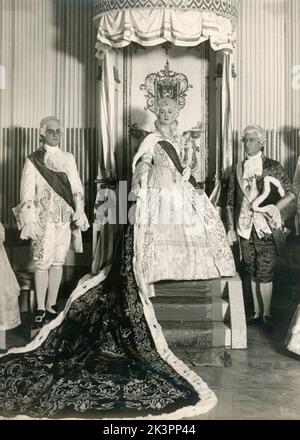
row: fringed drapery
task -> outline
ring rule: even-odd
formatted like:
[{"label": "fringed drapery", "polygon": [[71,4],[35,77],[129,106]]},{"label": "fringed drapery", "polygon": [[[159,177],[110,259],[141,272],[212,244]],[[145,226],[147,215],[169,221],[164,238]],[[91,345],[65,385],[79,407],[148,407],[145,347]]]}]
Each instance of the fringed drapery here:
[{"label": "fringed drapery", "polygon": [[234,28],[230,18],[210,12],[182,10],[160,9],[154,8],[150,10],[140,9],[116,10],[101,14],[95,18],[98,30],[97,41],[98,57],[102,58],[102,53],[108,47],[112,47],[119,48],[128,46],[132,42],[145,46],[154,46],[168,41],[177,46],[196,46],[209,39],[212,48],[215,50],[223,50],[232,53],[235,42]]}]

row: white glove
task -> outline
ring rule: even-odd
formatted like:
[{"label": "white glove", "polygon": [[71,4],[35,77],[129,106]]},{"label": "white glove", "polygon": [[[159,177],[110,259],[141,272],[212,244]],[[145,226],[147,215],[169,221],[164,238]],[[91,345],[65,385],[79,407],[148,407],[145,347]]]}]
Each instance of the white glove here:
[{"label": "white glove", "polygon": [[235,230],[232,229],[228,231],[227,236],[228,241],[230,246],[231,246],[236,242],[238,241],[238,238],[236,233]]},{"label": "white glove", "polygon": [[89,228],[89,224],[86,216],[84,212],[82,211],[76,211],[73,215],[73,221],[77,227],[78,228],[82,231],[85,231]]},{"label": "white glove", "polygon": [[30,239],[35,240],[40,236],[42,235],[42,232],[40,226],[36,223],[27,223],[29,224],[25,224],[25,225],[22,229],[20,236],[21,239],[24,240]]},{"label": "white glove", "polygon": [[184,169],[182,176],[183,181],[187,182],[190,178],[191,174],[191,168],[188,166],[187,165]]},{"label": "white glove", "polygon": [[272,229],[280,229],[282,226],[282,221],[280,212],[278,208],[274,205],[268,205],[264,207],[264,209],[263,213]]}]

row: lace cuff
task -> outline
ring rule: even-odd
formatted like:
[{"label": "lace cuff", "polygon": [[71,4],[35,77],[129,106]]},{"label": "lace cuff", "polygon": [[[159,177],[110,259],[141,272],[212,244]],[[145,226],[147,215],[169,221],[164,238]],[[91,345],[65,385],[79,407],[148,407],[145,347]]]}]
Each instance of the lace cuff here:
[{"label": "lace cuff", "polygon": [[145,152],[141,158],[141,162],[144,164],[148,164],[150,166],[152,162],[152,152],[147,152],[146,154]]},{"label": "lace cuff", "polygon": [[37,223],[29,223],[23,226],[20,236],[21,240],[36,239],[40,234],[41,236],[41,232],[40,228]]},{"label": "lace cuff", "polygon": [[21,203],[12,209],[13,212],[15,216],[18,228],[20,231],[26,224],[36,223],[36,215],[34,201],[33,202],[32,200]]}]

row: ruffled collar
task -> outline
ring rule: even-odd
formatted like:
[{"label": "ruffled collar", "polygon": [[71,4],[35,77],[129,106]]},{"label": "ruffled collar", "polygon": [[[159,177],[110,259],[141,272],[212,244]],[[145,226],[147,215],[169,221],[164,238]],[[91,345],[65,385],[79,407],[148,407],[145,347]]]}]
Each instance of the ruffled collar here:
[{"label": "ruffled collar", "polygon": [[251,156],[246,155],[246,159],[244,165],[243,179],[249,179],[253,178],[257,176],[261,176],[263,171],[262,153],[261,151],[256,154],[257,155]]},{"label": "ruffled collar", "polygon": [[61,172],[61,171],[65,172],[66,167],[65,162],[65,156],[61,149],[57,146],[53,147],[46,144],[44,144],[44,148],[46,151],[44,158],[44,162],[46,167],[51,170],[54,171]]}]

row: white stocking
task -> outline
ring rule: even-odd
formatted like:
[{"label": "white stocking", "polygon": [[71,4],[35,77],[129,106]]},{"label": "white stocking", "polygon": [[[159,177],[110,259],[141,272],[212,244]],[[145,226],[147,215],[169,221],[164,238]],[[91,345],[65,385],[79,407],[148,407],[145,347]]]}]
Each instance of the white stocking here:
[{"label": "white stocking", "polygon": [[46,294],[48,286],[48,270],[36,270],[35,273],[35,283],[37,302],[37,309],[40,310],[45,310],[45,302]]},{"label": "white stocking", "polygon": [[47,299],[47,310],[53,313],[54,313],[54,311],[51,307],[55,305],[56,305],[57,298],[61,281],[62,277],[63,270],[62,266],[51,266],[49,270],[49,283]]},{"label": "white stocking", "polygon": [[267,283],[260,283],[260,289],[263,305],[264,310],[263,313],[264,316],[271,316],[271,312],[270,311],[272,295],[273,287],[273,282],[269,282]]},{"label": "white stocking", "polygon": [[258,282],[254,280],[251,280],[251,284],[252,294],[254,306],[254,312],[255,318],[259,317],[260,315],[260,308],[258,298]]}]

